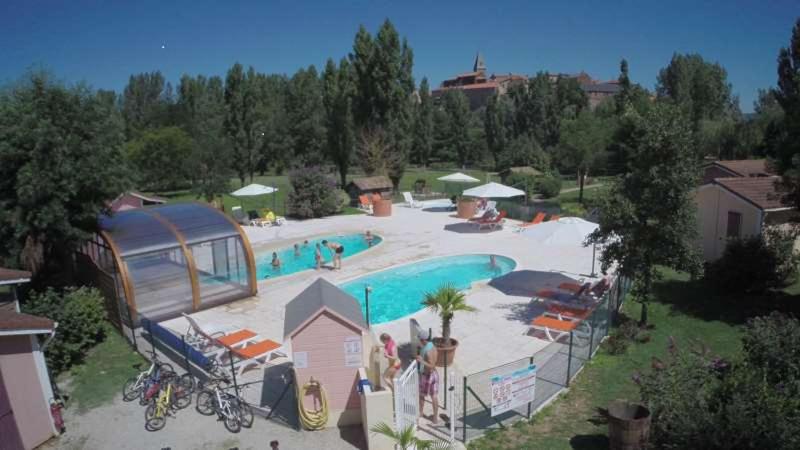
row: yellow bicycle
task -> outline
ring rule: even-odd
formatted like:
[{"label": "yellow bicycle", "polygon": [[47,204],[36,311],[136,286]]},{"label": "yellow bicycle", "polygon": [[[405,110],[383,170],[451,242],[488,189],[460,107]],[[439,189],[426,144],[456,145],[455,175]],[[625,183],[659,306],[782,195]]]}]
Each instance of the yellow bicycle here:
[{"label": "yellow bicycle", "polygon": [[165,380],[155,401],[151,401],[145,411],[145,429],[149,431],[157,431],[161,429],[165,426],[167,416],[170,416],[174,410],[183,409],[187,407],[191,402],[192,389],[185,385],[184,377],[179,378],[172,376]]}]

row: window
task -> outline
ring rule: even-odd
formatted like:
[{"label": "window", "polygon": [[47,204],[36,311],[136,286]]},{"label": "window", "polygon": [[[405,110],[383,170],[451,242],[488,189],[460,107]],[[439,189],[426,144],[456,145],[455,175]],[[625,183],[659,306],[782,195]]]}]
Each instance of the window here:
[{"label": "window", "polygon": [[741,235],[741,229],[742,217],[741,213],[730,211],[727,214],[727,238],[739,238]]}]

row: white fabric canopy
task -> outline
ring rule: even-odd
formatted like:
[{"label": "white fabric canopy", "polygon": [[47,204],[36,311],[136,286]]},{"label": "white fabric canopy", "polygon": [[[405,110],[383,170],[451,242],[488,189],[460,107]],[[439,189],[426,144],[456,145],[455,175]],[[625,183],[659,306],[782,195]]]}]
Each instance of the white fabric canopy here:
[{"label": "white fabric canopy", "polygon": [[490,182],[490,183],[479,186],[463,191],[463,195],[468,196],[486,198],[506,198],[520,196],[524,196],[525,192],[521,190],[498,183]]},{"label": "white fabric canopy", "polygon": [[254,196],[267,194],[271,194],[278,191],[278,189],[272,187],[254,183],[237,190],[231,193],[230,195],[235,197],[250,196]]},{"label": "white fabric canopy", "polygon": [[575,217],[568,217],[553,221],[545,222],[525,228],[521,233],[525,237],[535,240],[542,244],[577,246],[582,245],[586,238],[590,234],[598,228],[598,224],[594,223]]},{"label": "white fabric canopy", "polygon": [[463,183],[472,183],[479,182],[480,180],[462,173],[460,171],[455,173],[437,178],[437,180],[446,182]]}]

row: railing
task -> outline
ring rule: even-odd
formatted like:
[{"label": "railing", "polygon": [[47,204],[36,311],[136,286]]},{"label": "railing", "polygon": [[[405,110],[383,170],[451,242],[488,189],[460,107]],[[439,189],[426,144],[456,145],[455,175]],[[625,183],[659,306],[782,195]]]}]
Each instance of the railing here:
[{"label": "railing", "polygon": [[394,379],[395,407],[395,421],[397,430],[402,430],[410,426],[416,430],[417,422],[419,415],[419,378],[417,361],[413,361],[405,371],[399,376]]}]

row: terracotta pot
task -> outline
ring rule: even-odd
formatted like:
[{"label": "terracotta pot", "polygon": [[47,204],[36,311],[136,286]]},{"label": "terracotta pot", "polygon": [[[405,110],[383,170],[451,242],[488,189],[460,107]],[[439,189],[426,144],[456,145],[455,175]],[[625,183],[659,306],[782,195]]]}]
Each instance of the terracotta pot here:
[{"label": "terracotta pot", "polygon": [[477,202],[472,199],[459,199],[457,207],[457,217],[464,219],[468,219],[474,217],[476,213],[477,209]]},{"label": "terracotta pot", "polygon": [[443,338],[439,337],[432,340],[437,350],[437,358],[436,365],[439,367],[452,366],[457,348],[459,344],[456,339],[450,338],[451,345],[445,345]]},{"label": "terracotta pot", "polygon": [[384,199],[373,202],[373,216],[378,217],[386,217],[391,216],[392,210],[392,201],[388,199]]}]

